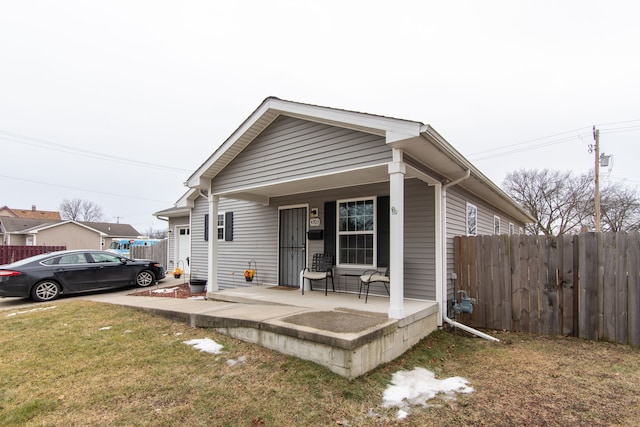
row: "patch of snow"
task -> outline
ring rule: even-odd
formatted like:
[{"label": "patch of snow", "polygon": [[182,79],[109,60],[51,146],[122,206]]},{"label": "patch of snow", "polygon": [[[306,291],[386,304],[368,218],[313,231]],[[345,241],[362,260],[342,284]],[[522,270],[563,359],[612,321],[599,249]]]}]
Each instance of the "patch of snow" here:
[{"label": "patch of snow", "polygon": [[109,330],[113,327],[109,326],[104,326],[106,327],[99,328],[99,330]]},{"label": "patch of snow", "polygon": [[193,339],[188,341],[184,341],[185,344],[190,345],[197,349],[201,351],[210,353],[214,354],[218,354],[222,351],[223,346],[212,340],[208,338],[203,339]]},{"label": "patch of snow", "polygon": [[53,309],[57,307],[58,306],[51,306],[47,307],[44,307],[36,308],[29,310],[16,312],[8,314],[7,317],[10,317],[15,316],[19,314],[25,314],[38,311],[43,311]]},{"label": "patch of snow", "polygon": [[404,410],[400,409],[397,413],[397,419],[406,419],[409,414],[410,413]]},{"label": "patch of snow", "polygon": [[229,366],[233,366],[239,363],[243,365],[246,361],[246,356],[241,356],[236,359],[228,359],[225,363]]},{"label": "patch of snow", "polygon": [[192,296],[194,297],[189,297],[186,299],[197,300],[205,300],[205,297],[203,296]]},{"label": "patch of snow", "polygon": [[466,394],[475,391],[472,387],[468,386],[469,382],[465,378],[459,377],[453,377],[440,380],[435,378],[435,374],[427,369],[417,367],[410,371],[399,371],[393,374],[391,384],[383,393],[383,407],[399,407],[398,419],[406,418],[409,413],[409,405],[418,405],[427,406],[427,401],[435,398],[439,393],[444,393],[446,399],[455,400],[455,393],[462,393]]},{"label": "patch of snow", "polygon": [[164,288],[153,290],[152,289],[151,293],[160,293],[158,294],[172,293],[176,292],[179,288],[178,287],[174,287],[172,288]]}]

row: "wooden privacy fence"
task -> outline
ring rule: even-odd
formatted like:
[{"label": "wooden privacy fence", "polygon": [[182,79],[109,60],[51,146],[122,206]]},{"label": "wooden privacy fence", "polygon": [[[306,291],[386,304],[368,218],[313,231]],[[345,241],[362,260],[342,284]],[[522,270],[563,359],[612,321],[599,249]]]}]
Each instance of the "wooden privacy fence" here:
[{"label": "wooden privacy fence", "polygon": [[472,314],[458,315],[462,322],[474,327],[555,335],[563,335],[640,345],[640,233],[585,233],[578,235],[551,236],[517,235],[459,237],[454,238],[456,279],[454,283],[457,298],[462,290],[476,300]]},{"label": "wooden privacy fence", "polygon": [[131,246],[130,250],[130,254],[131,258],[140,259],[147,259],[155,261],[161,263],[166,271],[167,267],[168,243],[167,239],[163,239],[155,244],[148,246]]},{"label": "wooden privacy fence", "polygon": [[32,256],[66,249],[66,246],[28,246],[6,245],[0,245],[0,265],[15,262]]}]

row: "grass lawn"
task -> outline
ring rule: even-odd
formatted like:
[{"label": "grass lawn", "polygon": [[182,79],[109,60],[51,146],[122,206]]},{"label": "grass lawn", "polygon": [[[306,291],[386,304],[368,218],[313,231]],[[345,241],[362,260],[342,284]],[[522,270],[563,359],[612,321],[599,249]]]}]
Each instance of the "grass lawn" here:
[{"label": "grass lawn", "polygon": [[[40,305],[35,309],[0,311],[0,425],[55,426],[86,425],[137,426],[353,426],[582,425],[586,426],[637,425],[640,419],[640,350],[627,346],[565,338],[534,337],[522,334],[494,333],[503,343],[493,343],[456,332],[435,332],[402,357],[350,382],[323,367],[218,334],[212,330],[197,329],[127,308],[84,301],[74,300]],[[463,376],[476,391],[450,400],[438,397],[426,407],[414,406],[406,419],[396,419],[397,408],[383,408],[383,393],[395,372],[421,367],[434,371],[439,378]],[[199,351],[182,342],[208,337],[225,346],[219,355]]]}]

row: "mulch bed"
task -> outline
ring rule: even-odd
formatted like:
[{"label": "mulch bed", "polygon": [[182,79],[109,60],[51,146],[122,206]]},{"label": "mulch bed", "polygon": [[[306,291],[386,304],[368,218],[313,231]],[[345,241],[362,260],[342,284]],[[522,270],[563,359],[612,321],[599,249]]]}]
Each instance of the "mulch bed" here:
[{"label": "mulch bed", "polygon": [[[195,297],[205,296],[206,292],[191,293],[189,283],[184,283],[176,285],[165,287],[151,287],[147,289],[141,291],[137,291],[128,295],[137,296],[151,296],[156,297],[179,298],[185,299]],[[157,292],[160,290],[174,290],[170,292],[166,291]]]}]

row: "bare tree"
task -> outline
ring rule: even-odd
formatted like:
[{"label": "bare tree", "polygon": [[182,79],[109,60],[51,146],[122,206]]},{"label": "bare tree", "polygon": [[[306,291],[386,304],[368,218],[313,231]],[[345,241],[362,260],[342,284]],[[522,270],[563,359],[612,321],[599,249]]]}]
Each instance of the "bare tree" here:
[{"label": "bare tree", "polygon": [[640,227],[640,201],[636,189],[622,184],[615,185],[611,184],[601,190],[601,213],[602,227],[603,231],[622,232],[638,231]]},{"label": "bare tree", "polygon": [[149,227],[144,231],[144,235],[150,238],[159,239],[161,239],[166,238],[168,233],[167,230],[157,229],[153,229],[153,227]]},{"label": "bare tree", "polygon": [[60,206],[61,218],[69,220],[91,222],[99,222],[103,220],[103,213],[101,207],[90,201],[75,198],[73,199],[64,199]]},{"label": "bare tree", "polygon": [[589,203],[593,200],[591,178],[587,175],[577,176],[570,172],[551,171],[546,169],[541,171],[535,170],[519,170],[508,174],[503,183],[504,190],[535,218],[537,222],[527,225],[527,232],[534,234],[557,235],[579,231],[581,227],[593,213],[593,208],[589,209]]}]

